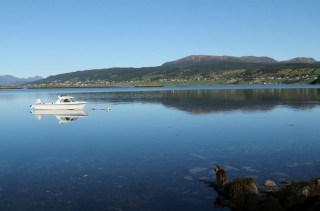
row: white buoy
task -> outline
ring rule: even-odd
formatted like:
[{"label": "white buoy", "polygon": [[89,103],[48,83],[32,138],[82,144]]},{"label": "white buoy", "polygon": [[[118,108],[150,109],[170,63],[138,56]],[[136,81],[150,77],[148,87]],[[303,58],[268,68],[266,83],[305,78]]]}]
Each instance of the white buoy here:
[{"label": "white buoy", "polygon": [[111,110],[108,106],[106,109],[106,111],[110,111]]}]

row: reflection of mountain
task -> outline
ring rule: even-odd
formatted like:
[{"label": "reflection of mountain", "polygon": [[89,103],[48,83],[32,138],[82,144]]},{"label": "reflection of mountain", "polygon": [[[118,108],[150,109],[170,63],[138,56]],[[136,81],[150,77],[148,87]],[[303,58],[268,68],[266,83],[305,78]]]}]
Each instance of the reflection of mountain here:
[{"label": "reflection of mountain", "polygon": [[309,102],[312,101],[318,100],[320,105],[320,93],[316,94],[312,89],[307,90],[271,89],[244,89],[240,90],[217,90],[193,91],[181,93],[177,92],[175,94],[178,98],[171,97],[170,101],[163,102],[165,105],[173,107],[193,113],[199,113],[222,112],[237,110],[249,111],[264,110],[270,110],[279,105],[293,107],[299,109],[308,109],[314,107],[316,104]]},{"label": "reflection of mountain", "polygon": [[60,125],[61,124],[70,123],[75,121],[80,117],[85,117],[88,115],[82,110],[36,110],[31,113],[37,118],[35,119],[41,120],[43,116],[55,116],[58,120]]},{"label": "reflection of mountain", "polygon": [[84,100],[99,102],[97,101],[117,103],[130,103],[134,102],[141,103],[160,103],[168,107],[170,107],[196,114],[216,112],[222,112],[238,110],[250,111],[263,110],[270,110],[277,106],[286,106],[297,109],[310,109],[320,104],[320,89],[312,89],[302,88],[300,89],[237,89],[215,90],[180,90],[137,92],[124,92],[102,93],[91,96]]}]

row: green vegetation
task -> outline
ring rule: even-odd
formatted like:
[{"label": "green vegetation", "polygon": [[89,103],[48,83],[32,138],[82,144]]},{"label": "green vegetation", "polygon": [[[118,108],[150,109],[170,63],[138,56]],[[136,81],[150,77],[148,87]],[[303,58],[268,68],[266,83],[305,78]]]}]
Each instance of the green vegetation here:
[{"label": "green vegetation", "polygon": [[140,83],[136,85],[134,86],[136,87],[160,87],[165,86],[161,83],[157,82],[142,82],[144,83]]},{"label": "green vegetation", "polygon": [[82,87],[99,87],[122,86],[159,86],[182,85],[204,85],[227,84],[308,84],[317,79],[320,74],[320,62],[310,63],[284,63],[280,62],[274,63],[251,63],[229,62],[219,62],[221,63],[194,66],[182,67],[161,66],[157,67],[131,68],[120,68],[100,69],[80,71],[52,76],[47,78],[30,84],[31,87],[52,88],[64,88],[69,87],[73,88]]}]

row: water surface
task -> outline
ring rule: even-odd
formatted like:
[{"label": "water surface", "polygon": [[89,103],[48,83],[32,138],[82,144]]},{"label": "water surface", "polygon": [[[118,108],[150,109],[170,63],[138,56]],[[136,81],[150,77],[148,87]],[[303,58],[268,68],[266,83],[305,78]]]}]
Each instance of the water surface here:
[{"label": "water surface", "polygon": [[[101,89],[4,90],[0,91],[1,136],[0,143],[0,210],[213,210],[216,193],[200,180],[214,180],[213,166],[219,163],[227,172],[229,180],[238,177],[254,177],[260,185],[267,179],[271,179],[278,183],[284,180],[307,180],[320,175],[320,146],[319,137],[320,93],[319,87],[313,86],[214,86],[208,87],[123,88]],[[70,117],[61,121],[60,115],[33,115],[28,107],[38,98],[45,102],[54,102],[58,94],[67,94],[90,103],[84,109],[85,114],[78,118]]]}]

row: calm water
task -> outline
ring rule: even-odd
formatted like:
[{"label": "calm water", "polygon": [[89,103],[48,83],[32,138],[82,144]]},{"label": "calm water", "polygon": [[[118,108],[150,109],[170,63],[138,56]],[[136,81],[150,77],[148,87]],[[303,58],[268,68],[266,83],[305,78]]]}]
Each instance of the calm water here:
[{"label": "calm water", "polygon": [[[218,163],[227,171],[228,179],[247,176],[253,177],[262,185],[265,179],[272,179],[278,183],[284,180],[306,180],[320,176],[320,147],[319,128],[320,106],[320,87],[292,86],[281,87],[257,86],[218,86],[214,87],[176,87],[153,89],[125,88],[105,89],[12,90],[0,90],[0,112],[1,116],[0,139],[0,210],[214,210],[215,192],[200,180],[214,178],[213,166]],[[38,98],[46,102],[54,102],[58,94],[70,94],[78,99],[90,102],[81,113],[47,115],[30,113],[29,106]],[[108,113],[107,107],[112,108]]]}]

